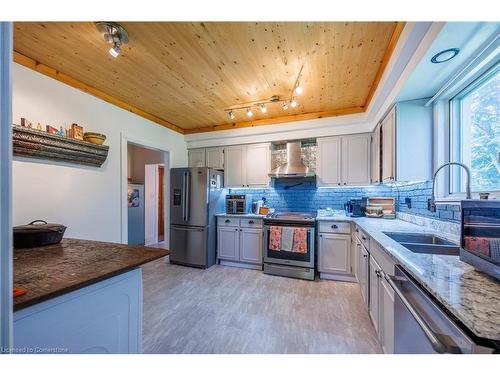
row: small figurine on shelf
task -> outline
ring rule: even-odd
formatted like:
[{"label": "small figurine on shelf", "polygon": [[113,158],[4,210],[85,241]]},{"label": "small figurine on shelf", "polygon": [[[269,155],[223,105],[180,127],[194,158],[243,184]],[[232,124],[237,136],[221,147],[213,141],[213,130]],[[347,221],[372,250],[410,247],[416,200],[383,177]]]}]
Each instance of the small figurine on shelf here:
[{"label": "small figurine on shelf", "polygon": [[84,136],[83,127],[82,127],[75,123],[73,123],[71,127],[72,138],[82,140],[84,139]]},{"label": "small figurine on shelf", "polygon": [[58,132],[57,128],[53,127],[49,125],[46,125],[46,132],[50,134],[57,134]]},{"label": "small figurine on shelf", "polygon": [[21,126],[29,128],[32,128],[32,123],[25,118],[21,118]]},{"label": "small figurine on shelf", "polygon": [[42,125],[40,123],[39,121],[36,127],[36,130],[41,131],[43,131]]},{"label": "small figurine on shelf", "polygon": [[60,128],[58,132],[57,131],[57,135],[64,137],[65,135],[65,131],[61,125]]}]

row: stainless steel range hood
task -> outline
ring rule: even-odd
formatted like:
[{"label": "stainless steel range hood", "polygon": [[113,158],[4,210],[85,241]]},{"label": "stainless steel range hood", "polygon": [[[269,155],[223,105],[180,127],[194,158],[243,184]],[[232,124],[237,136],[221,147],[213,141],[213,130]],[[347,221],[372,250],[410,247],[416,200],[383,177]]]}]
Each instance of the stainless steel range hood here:
[{"label": "stainless steel range hood", "polygon": [[311,177],[315,175],[315,173],[309,169],[306,165],[304,165],[301,159],[301,141],[294,141],[286,143],[287,157],[287,163],[276,168],[272,170],[269,174],[270,177],[279,178],[288,178],[307,177]]}]

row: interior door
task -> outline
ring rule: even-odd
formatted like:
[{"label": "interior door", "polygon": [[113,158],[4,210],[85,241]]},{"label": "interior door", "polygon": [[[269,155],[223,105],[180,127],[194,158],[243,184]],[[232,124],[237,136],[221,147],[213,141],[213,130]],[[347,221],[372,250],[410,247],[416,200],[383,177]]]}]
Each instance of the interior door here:
[{"label": "interior door", "polygon": [[165,224],[164,217],[164,176],[165,170],[163,166],[159,166],[158,173],[158,242],[164,241],[164,228]]},{"label": "interior door", "polygon": [[159,193],[158,188],[158,172],[159,164],[147,164],[145,167],[144,201],[144,241],[145,245],[149,245],[158,243],[158,197]]}]

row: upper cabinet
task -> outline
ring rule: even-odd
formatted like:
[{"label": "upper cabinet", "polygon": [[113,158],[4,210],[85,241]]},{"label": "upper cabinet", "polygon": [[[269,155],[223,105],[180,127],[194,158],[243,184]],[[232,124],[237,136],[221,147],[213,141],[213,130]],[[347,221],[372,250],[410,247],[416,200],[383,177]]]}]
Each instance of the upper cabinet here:
[{"label": "upper cabinet", "polygon": [[347,136],[322,138],[318,139],[318,157],[317,186],[363,185],[370,184],[370,156],[371,134],[359,134]]},{"label": "upper cabinet", "polygon": [[381,169],[381,177],[383,182],[394,181],[417,181],[428,180],[432,179],[433,135],[433,122],[432,107],[425,107],[426,98],[410,101],[398,102],[381,121],[379,125],[381,145],[381,159],[378,165]]},{"label": "upper cabinet", "polygon": [[210,148],[207,148],[206,151],[205,155],[206,159],[206,166],[210,168],[221,170],[225,169],[224,168],[224,148],[222,147],[214,147]]},{"label": "upper cabinet", "polygon": [[381,166],[380,161],[381,149],[380,147],[381,143],[380,138],[381,134],[380,129],[380,123],[375,129],[371,137],[371,184],[377,184],[381,182]]},{"label": "upper cabinet", "polygon": [[268,175],[270,173],[271,165],[270,143],[262,143],[260,144],[242,145],[226,147],[224,155],[225,175],[225,187],[264,187],[269,186],[270,179]]},{"label": "upper cabinet", "polygon": [[207,167],[215,169],[224,170],[224,147],[213,147],[209,148],[192,149],[188,150],[188,167]]},{"label": "upper cabinet", "polygon": [[192,149],[188,150],[188,166],[191,167],[202,167],[206,166],[205,155],[205,150],[204,148],[202,149]]}]

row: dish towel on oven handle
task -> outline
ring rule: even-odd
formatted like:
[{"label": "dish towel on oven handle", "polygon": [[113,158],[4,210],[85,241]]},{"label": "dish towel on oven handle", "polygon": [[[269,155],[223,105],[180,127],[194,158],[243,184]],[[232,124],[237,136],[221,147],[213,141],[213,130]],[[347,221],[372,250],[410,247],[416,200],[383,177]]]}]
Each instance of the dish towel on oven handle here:
[{"label": "dish towel on oven handle", "polygon": [[269,249],[275,251],[280,251],[281,249],[282,227],[280,226],[270,226],[269,248]]},{"label": "dish towel on oven handle", "polygon": [[282,227],[281,250],[291,252],[293,247],[294,237],[294,228],[290,227],[284,227],[286,226]]},{"label": "dish towel on oven handle", "polygon": [[295,228],[294,231],[294,238],[292,251],[294,252],[303,253],[307,253],[307,229],[305,228]]}]

